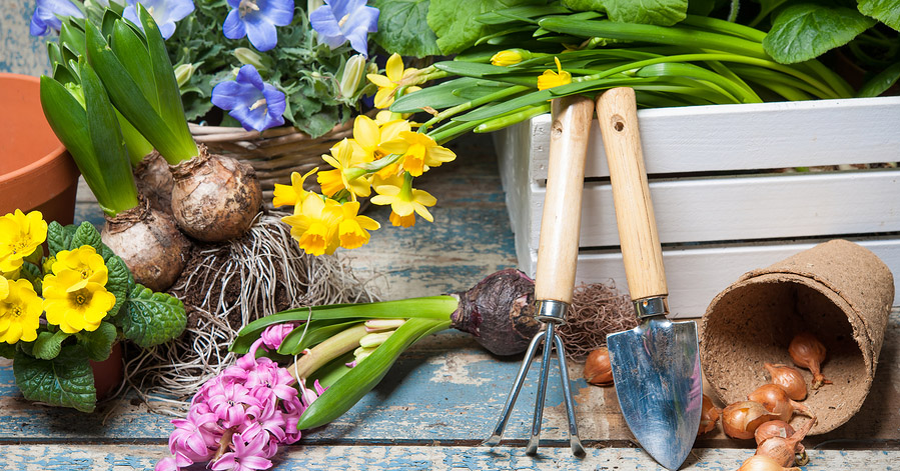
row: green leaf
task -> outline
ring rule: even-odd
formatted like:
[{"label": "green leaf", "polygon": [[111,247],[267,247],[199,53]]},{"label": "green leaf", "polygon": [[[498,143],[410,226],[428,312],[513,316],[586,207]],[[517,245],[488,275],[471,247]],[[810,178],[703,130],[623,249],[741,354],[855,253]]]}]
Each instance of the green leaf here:
[{"label": "green leaf", "polygon": [[133,341],[142,348],[147,348],[158,345],[178,337],[186,327],[186,316],[183,304],[179,299],[164,293],[155,293],[139,284],[135,284],[127,299],[122,316],[122,326],[125,337]]},{"label": "green leaf", "polygon": [[112,35],[110,41],[110,46],[125,69],[131,77],[141,77],[145,79],[136,81],[141,92],[156,112],[160,112],[158,99],[152,78],[149,73],[151,66],[149,54],[144,40],[124,21],[116,21],[112,27]]},{"label": "green leaf", "polygon": [[89,358],[94,361],[101,361],[105,360],[109,357],[112,345],[115,341],[117,337],[117,331],[115,325],[109,322],[100,322],[99,328],[91,332],[87,331],[83,331],[76,334],[80,345],[84,348]]},{"label": "green leaf", "polygon": [[67,339],[70,335],[62,331],[52,332],[43,331],[39,333],[37,338],[34,343],[32,351],[32,355],[39,359],[47,360],[51,360],[55,358],[59,355],[63,341]]},{"label": "green leaf", "polygon": [[[116,301],[113,307],[106,316],[110,317],[114,317],[118,315],[120,310],[128,298],[129,288],[133,282],[133,278],[126,264],[119,256],[113,255],[108,255],[104,259],[108,272],[108,278],[105,289],[115,296]],[[109,254],[113,254],[110,250]]]},{"label": "green leaf", "polygon": [[28,263],[23,263],[20,269],[20,277],[29,281],[33,286],[36,293],[40,295],[42,292],[42,275],[40,267],[40,261],[38,264]]},{"label": "green leaf", "polygon": [[575,11],[596,11],[601,12],[605,11],[603,0],[562,0],[561,4],[565,7]]},{"label": "green leaf", "polygon": [[[534,22],[534,18],[552,15],[564,14],[569,13],[569,9],[565,7],[568,2],[564,0],[561,5],[554,4],[542,5],[528,5],[493,11],[479,15],[475,19],[478,23],[494,25],[507,24],[519,22]],[[590,4],[593,0],[587,0]]]},{"label": "green leaf", "polygon": [[438,37],[437,44],[443,54],[449,55],[463,50],[475,44],[480,37],[490,34],[495,30],[493,26],[477,23],[474,19],[482,14],[499,9],[545,2],[537,2],[533,0],[469,0],[465,1],[451,0],[431,0],[427,16],[428,24]]},{"label": "green leaf", "polygon": [[867,17],[854,9],[839,7],[828,7],[817,4],[806,3],[789,6],[779,14],[762,44],[767,53],[779,63],[788,64],[803,62],[815,58],[831,49],[845,45],[862,32],[876,24],[876,20]]},{"label": "green leaf", "polygon": [[64,250],[69,250],[71,241],[78,227],[74,225],[63,226],[56,221],[52,221],[48,226],[48,231],[47,240],[50,257],[55,257],[58,252]]},{"label": "green leaf", "polygon": [[10,359],[14,359],[17,351],[16,349],[16,345],[12,344],[9,344],[5,342],[0,342],[0,357]]},{"label": "green leaf", "polygon": [[900,61],[888,67],[883,71],[865,83],[857,93],[856,97],[872,97],[879,96],[893,86],[900,78]]},{"label": "green leaf", "polygon": [[301,430],[305,430],[320,426],[332,421],[348,410],[368,392],[375,387],[403,351],[421,338],[449,327],[450,321],[415,318],[407,321],[400,327],[381,345],[369,356],[339,379],[317,399],[310,406],[301,416],[297,427]]},{"label": "green leaf", "polygon": [[378,21],[378,31],[372,36],[376,43],[387,51],[405,56],[423,57],[440,54],[440,50],[437,44],[435,34],[428,25],[427,18],[430,0],[375,0],[371,5],[380,10]]},{"label": "green leaf", "polygon": [[858,8],[861,13],[881,21],[888,26],[896,30],[900,31],[900,1],[896,0],[858,0]]},{"label": "green leaf", "polygon": [[185,118],[181,95],[174,72],[173,66],[168,56],[165,43],[157,24],[152,16],[142,4],[137,4],[137,12],[145,34],[151,68],[146,72],[151,74],[156,90],[159,106],[160,115],[180,141],[180,143],[184,148],[193,150],[185,158],[190,158],[199,154]]},{"label": "green leaf", "polygon": [[58,356],[52,360],[44,360],[33,358],[21,352],[16,353],[13,366],[16,383],[28,401],[37,401],[59,406],[71,407],[83,412],[93,412],[96,405],[96,393],[93,376],[88,357],[83,348],[76,345],[63,347]]},{"label": "green leaf", "polygon": [[67,249],[72,250],[80,247],[86,245],[93,247],[98,253],[101,253],[103,245],[100,234],[94,225],[84,220],[77,228]]},{"label": "green leaf", "polygon": [[631,0],[602,0],[604,7],[610,19],[614,21],[620,22],[669,26],[681,21],[686,17],[688,6],[688,0],[645,0],[638,2]]},{"label": "green leaf", "polygon": [[83,55],[85,51],[85,34],[83,29],[78,26],[68,18],[62,22],[60,31],[59,44],[68,48],[77,56],[79,55]]},{"label": "green leaf", "polygon": [[292,330],[283,340],[277,351],[279,354],[292,355],[296,355],[300,353],[305,349],[316,345],[349,327],[363,321],[365,319],[355,319],[347,322],[343,322],[339,320],[315,321],[311,321],[309,326],[301,325]]}]

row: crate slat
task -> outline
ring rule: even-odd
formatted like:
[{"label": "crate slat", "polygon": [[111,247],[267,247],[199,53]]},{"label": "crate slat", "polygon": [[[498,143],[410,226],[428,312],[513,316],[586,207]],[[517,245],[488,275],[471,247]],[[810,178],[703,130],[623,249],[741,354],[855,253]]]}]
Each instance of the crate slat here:
[{"label": "crate slat", "polygon": [[[722,171],[887,162],[900,161],[900,133],[895,131],[900,119],[900,96],[836,100],[645,109],[638,112],[646,168],[649,174]],[[527,150],[533,158],[530,169],[531,180],[537,181],[545,179],[549,152],[550,115],[545,113],[522,125],[529,140]],[[598,125],[592,127],[585,177],[605,177],[609,175]]]},{"label": "crate slat", "polygon": [[[721,246],[664,248],[663,255],[669,291],[669,306],[673,317],[686,318],[701,316],[715,296],[745,273],[758,268],[763,268],[825,241],[817,241],[789,242],[767,245]],[[591,283],[599,282],[606,283],[612,280],[620,291],[627,292],[627,286],[621,254],[618,250],[579,254],[576,277],[578,282]],[[900,239],[847,238],[872,251],[890,267],[900,266]],[[536,264],[536,250],[524,259],[520,258],[520,269],[533,277]],[[900,277],[894,277],[895,293],[900,293]],[[894,302],[895,306],[900,300],[899,295]]]},{"label": "crate slat", "polygon": [[[649,182],[661,243],[673,243],[786,238],[900,231],[900,169],[869,171],[694,179],[680,179]],[[619,246],[611,186],[607,183],[587,183],[583,195],[580,247]],[[545,191],[544,187],[534,187],[530,201],[530,246],[537,247]]]}]

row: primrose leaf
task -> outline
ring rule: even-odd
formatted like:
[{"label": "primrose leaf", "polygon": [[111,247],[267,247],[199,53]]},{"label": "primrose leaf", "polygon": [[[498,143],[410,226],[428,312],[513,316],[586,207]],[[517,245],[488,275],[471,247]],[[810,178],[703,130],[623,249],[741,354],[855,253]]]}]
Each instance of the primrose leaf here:
[{"label": "primrose leaf", "polygon": [[47,240],[49,251],[49,256],[54,257],[60,251],[69,249],[72,239],[78,227],[74,225],[63,226],[54,220],[48,226],[48,231]]},{"label": "primrose leaf", "polygon": [[186,316],[183,304],[179,299],[164,293],[157,293],[136,283],[130,292],[121,317],[125,337],[133,341],[142,348],[147,348],[158,345],[173,339],[180,335],[186,326]]},{"label": "primrose leaf", "polygon": [[10,359],[14,359],[17,350],[15,344],[9,344],[5,342],[0,342],[0,357]]},{"label": "primrose leaf", "polygon": [[38,264],[28,263],[24,263],[20,269],[20,277],[26,279],[33,285],[35,292],[39,294],[42,293],[42,274]]},{"label": "primrose leaf", "polygon": [[858,8],[861,13],[879,20],[888,26],[896,30],[900,31],[900,1],[896,0],[858,0]]},{"label": "primrose leaf", "polygon": [[59,406],[71,407],[83,412],[93,412],[96,405],[96,393],[93,376],[88,357],[83,348],[77,345],[62,347],[60,354],[52,360],[36,359],[22,352],[17,352],[14,359],[13,368],[16,383],[28,401],[37,401]]},{"label": "primrose leaf", "polygon": [[51,332],[44,331],[40,333],[34,343],[32,350],[32,355],[38,359],[51,360],[55,358],[59,355],[63,341],[70,336],[63,331]]},{"label": "primrose leaf", "polygon": [[602,2],[609,17],[612,21],[630,23],[649,24],[667,26],[680,22],[686,18],[688,4],[688,0],[646,0],[638,2],[631,0],[603,0]]},{"label": "primrose leaf", "polygon": [[435,34],[428,25],[427,18],[430,0],[376,0],[371,5],[380,10],[378,21],[378,30],[373,37],[376,43],[386,50],[397,53],[403,56],[413,56],[421,58],[427,56],[440,54],[440,50],[437,44]]},{"label": "primrose leaf", "polygon": [[102,243],[100,234],[95,227],[90,223],[84,220],[77,228],[72,238],[68,249],[71,250],[87,245],[92,247],[99,253],[101,253],[103,244]]},{"label": "primrose leaf", "polygon": [[108,279],[105,288],[116,297],[116,301],[113,307],[106,316],[108,317],[115,317],[119,312],[128,297],[129,287],[133,282],[133,278],[125,262],[119,256],[111,255],[105,258],[105,263],[108,270]]},{"label": "primrose leaf", "polygon": [[866,17],[856,10],[840,7],[827,7],[817,4],[806,4],[793,5],[783,10],[777,17],[762,43],[766,52],[779,63],[786,64],[798,63],[815,58],[831,49],[845,45],[859,34],[876,24],[876,20]]},{"label": "primrose leaf", "polygon": [[900,61],[888,67],[883,71],[865,83],[857,93],[856,97],[872,97],[879,96],[893,86],[900,78]]},{"label": "primrose leaf", "polygon": [[482,14],[496,10],[510,7],[543,3],[535,0],[469,0],[461,2],[457,0],[431,0],[427,16],[428,24],[437,36],[437,44],[443,54],[452,54],[463,50],[475,44],[479,38],[490,34],[495,31],[495,27],[477,22],[475,18]]},{"label": "primrose leaf", "polygon": [[117,337],[117,331],[115,326],[109,322],[101,322],[99,326],[96,330],[91,332],[85,331],[76,334],[80,345],[84,348],[89,358],[94,361],[102,361],[108,358],[113,344]]}]

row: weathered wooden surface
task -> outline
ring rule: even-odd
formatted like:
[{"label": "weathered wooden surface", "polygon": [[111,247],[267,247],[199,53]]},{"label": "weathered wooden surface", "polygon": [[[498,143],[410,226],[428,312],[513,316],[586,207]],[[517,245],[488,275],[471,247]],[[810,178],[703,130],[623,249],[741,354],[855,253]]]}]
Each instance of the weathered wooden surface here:
[{"label": "weathered wooden surface", "polygon": [[45,44],[47,38],[34,37],[29,34],[30,19],[35,8],[36,0],[0,0],[0,72],[15,73],[35,76],[49,73],[50,69]]},{"label": "weathered wooden surface", "polygon": [[[386,380],[345,415],[326,427],[307,432],[301,442],[279,455],[277,469],[592,469],[655,470],[660,468],[636,447],[618,409],[614,389],[589,386],[581,379],[582,364],[570,362],[581,436],[589,448],[585,460],[574,459],[569,452],[559,381],[553,369],[545,411],[542,447],[537,458],[524,456],[524,444],[530,427],[538,359],[515,408],[502,446],[492,451],[478,446],[496,422],[521,358],[500,359],[487,353],[467,335],[448,331],[427,339],[405,353],[389,373]],[[373,207],[366,213],[385,225],[365,248],[344,253],[362,276],[372,276],[386,299],[461,291],[493,271],[515,265],[513,242],[490,142],[480,138],[459,149],[460,160],[425,175],[420,186],[438,197],[434,224],[419,222],[413,229],[394,228],[387,223],[388,209]],[[0,362],[0,469],[87,469],[110,470],[149,469],[168,452],[164,445],[171,430],[170,417],[152,414],[132,395],[102,405],[94,415],[25,402],[15,385],[10,364]],[[900,456],[900,379],[895,366],[900,358],[900,312],[892,314],[878,370],[869,398],[857,416],[835,432],[805,441],[813,450],[809,469],[889,469]],[[702,437],[684,469],[707,470],[734,470],[752,451],[750,442],[730,440],[720,432]],[[103,222],[94,204],[80,203],[75,221]]]}]

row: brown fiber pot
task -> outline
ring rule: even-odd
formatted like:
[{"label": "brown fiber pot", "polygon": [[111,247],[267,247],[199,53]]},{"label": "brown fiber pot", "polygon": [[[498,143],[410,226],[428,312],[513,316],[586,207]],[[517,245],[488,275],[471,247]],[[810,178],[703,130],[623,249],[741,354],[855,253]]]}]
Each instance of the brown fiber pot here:
[{"label": "brown fiber pot", "polygon": [[73,223],[75,199],[79,172],[74,162],[55,135],[44,117],[39,96],[39,78],[18,74],[0,73],[0,102],[4,108],[0,116],[0,216],[18,209],[26,213],[33,210],[39,210],[47,221],[56,221],[64,225]]},{"label": "brown fiber pot", "polygon": [[[725,404],[746,400],[749,393],[769,381],[764,362],[794,365],[787,349],[793,336],[805,330],[812,332],[826,347],[827,355],[821,373],[834,384],[827,384],[815,391],[810,388],[809,395],[803,402],[819,419],[810,434],[826,433],[845,423],[860,410],[872,384],[894,295],[893,277],[887,266],[873,253],[860,245],[844,240],[832,240],[797,254],[769,267],[748,272],[715,297],[704,315],[701,336],[701,356],[704,374],[714,394]],[[806,419],[796,415],[791,425],[801,425]],[[798,367],[810,385],[811,373]]]}]

